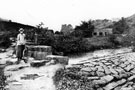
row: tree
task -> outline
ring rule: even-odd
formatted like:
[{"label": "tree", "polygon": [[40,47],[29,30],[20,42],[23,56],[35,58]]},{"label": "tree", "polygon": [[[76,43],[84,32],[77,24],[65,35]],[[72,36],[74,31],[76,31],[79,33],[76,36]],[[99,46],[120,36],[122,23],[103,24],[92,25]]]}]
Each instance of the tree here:
[{"label": "tree", "polygon": [[116,34],[121,34],[127,31],[129,28],[128,23],[127,25],[126,19],[122,17],[118,22],[114,22],[113,29],[113,33]]},{"label": "tree", "polygon": [[82,21],[80,25],[75,27],[75,31],[82,31],[82,36],[85,37],[92,37],[92,34],[94,30],[94,25],[92,25],[92,21],[90,20],[88,21]]}]

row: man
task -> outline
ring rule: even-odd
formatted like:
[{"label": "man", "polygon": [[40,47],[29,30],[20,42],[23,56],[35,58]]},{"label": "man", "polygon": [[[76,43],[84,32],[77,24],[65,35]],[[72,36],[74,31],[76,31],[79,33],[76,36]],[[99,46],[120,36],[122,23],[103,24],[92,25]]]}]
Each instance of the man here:
[{"label": "man", "polygon": [[17,62],[15,63],[19,64],[22,59],[23,59],[26,64],[28,62],[24,59],[23,58],[23,53],[25,48],[26,40],[26,35],[24,34],[24,30],[25,29],[21,28],[19,30],[20,33],[17,35],[17,50],[16,55],[17,53],[16,57],[17,55]]}]

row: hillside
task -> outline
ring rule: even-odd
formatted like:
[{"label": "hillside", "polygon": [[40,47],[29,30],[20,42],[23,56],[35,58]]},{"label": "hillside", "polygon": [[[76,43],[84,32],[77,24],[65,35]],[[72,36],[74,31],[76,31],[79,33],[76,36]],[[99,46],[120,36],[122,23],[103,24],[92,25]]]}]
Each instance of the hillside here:
[{"label": "hillside", "polygon": [[126,18],[128,23],[133,26],[135,25],[135,14],[134,14],[131,16]]},{"label": "hillside", "polygon": [[11,20],[7,20],[2,18],[0,18],[0,31],[5,30],[17,29],[21,28],[28,29],[36,28],[34,26],[22,24],[23,23],[13,22]]},{"label": "hillside", "polygon": [[131,15],[131,16],[126,18],[128,24],[130,28],[129,29],[129,35],[135,36],[135,14]]},{"label": "hillside", "polygon": [[112,25],[113,25],[113,21],[107,19],[103,19],[103,20],[98,19],[93,21],[93,26],[94,24],[95,28],[99,29],[104,28],[106,28]]}]

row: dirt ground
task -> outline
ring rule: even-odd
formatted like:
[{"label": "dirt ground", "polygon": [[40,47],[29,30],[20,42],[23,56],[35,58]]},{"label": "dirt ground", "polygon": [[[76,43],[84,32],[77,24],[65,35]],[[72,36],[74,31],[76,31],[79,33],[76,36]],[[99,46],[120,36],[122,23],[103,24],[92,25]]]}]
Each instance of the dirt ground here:
[{"label": "dirt ground", "polygon": [[[4,70],[5,77],[6,75],[7,77],[7,81],[6,79],[7,86],[4,88],[7,88],[7,90],[56,90],[55,83],[54,85],[53,78],[54,76],[56,71],[62,68],[64,68],[65,67],[59,64],[46,66],[45,66],[38,68],[34,68],[30,66],[30,62],[35,59],[31,58],[29,58],[28,62],[26,65],[23,61],[18,65],[15,64],[6,66]],[[75,64],[81,61],[89,59],[95,57],[101,57],[110,55],[119,53],[128,52],[129,49],[125,48],[121,48],[123,49],[113,50],[104,50],[96,51],[92,53],[86,53],[85,55],[76,57],[70,57],[69,61],[69,65],[66,67],[70,67],[73,64]],[[8,51],[4,53],[0,53],[0,62],[1,64],[5,64],[8,60],[9,61],[15,62],[17,60],[14,55],[11,58],[12,50],[8,50]]]}]

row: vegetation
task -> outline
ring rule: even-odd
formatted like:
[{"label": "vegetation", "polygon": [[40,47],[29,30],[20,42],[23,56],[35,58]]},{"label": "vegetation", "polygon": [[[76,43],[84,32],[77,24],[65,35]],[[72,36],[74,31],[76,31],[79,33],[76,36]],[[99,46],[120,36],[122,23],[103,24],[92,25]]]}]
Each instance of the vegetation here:
[{"label": "vegetation", "polygon": [[121,34],[128,31],[129,27],[127,23],[125,18],[121,18],[118,22],[114,22],[114,25],[112,26],[113,28],[113,33],[116,34]]},{"label": "vegetation", "polygon": [[88,37],[92,37],[92,34],[94,30],[94,25],[92,25],[92,21],[90,19],[89,21],[85,22],[87,21],[82,21],[80,25],[75,27],[75,31],[77,31],[81,33],[82,37],[86,37],[84,38]]},{"label": "vegetation", "polygon": [[[25,32],[27,36],[27,39],[31,41],[34,41],[36,37],[34,36],[37,35],[38,41],[37,39],[37,44],[42,45],[47,45],[52,46],[54,54],[60,54],[57,52],[63,52],[64,54],[65,55],[75,53],[85,52],[98,49],[109,48],[115,47],[121,45],[123,45],[124,42],[120,42],[120,40],[117,40],[117,36],[116,35],[112,35],[105,37],[95,37],[97,38],[92,37],[92,33],[93,33],[95,27],[92,20],[88,20],[90,21],[82,21],[80,25],[78,25],[75,27],[73,32],[67,35],[65,35],[61,32],[57,31],[55,32],[52,30],[47,29],[49,28],[44,28],[41,26],[45,24],[42,23],[36,26],[36,28],[28,25],[21,25],[21,24],[10,21],[11,22],[0,22],[1,32],[1,33],[4,32],[4,34],[0,34],[0,46],[6,46],[6,47],[10,46],[11,43],[9,38],[12,37],[16,37],[18,33],[18,29],[21,27],[23,27],[25,30],[26,28]],[[127,23],[125,18],[120,18],[122,19],[117,22],[113,22],[115,23],[112,25],[109,24],[112,29],[113,27],[113,33],[116,34],[122,34],[129,30],[129,26]],[[102,21],[105,23],[108,21],[106,20]],[[123,40],[123,41],[127,42],[129,40],[125,41],[127,39]],[[100,25],[100,22],[99,23]]]},{"label": "vegetation", "polygon": [[2,64],[0,67],[0,90],[6,90],[5,87],[7,85],[6,80],[6,76],[4,76],[4,72],[3,69],[4,71],[4,66]]},{"label": "vegetation", "polygon": [[0,47],[5,47],[5,48],[10,46],[11,45],[11,41],[9,35],[9,33],[2,33],[4,34],[0,35]]},{"label": "vegetation", "polygon": [[[0,47],[2,47],[6,48],[10,46],[11,45],[11,41],[10,38],[12,37],[13,38],[17,37],[18,32],[19,28],[23,28],[27,30],[31,30],[32,28],[36,28],[34,27],[29,25],[19,24],[21,23],[12,22],[11,20],[9,21],[0,21]],[[32,37],[33,36],[29,37],[32,38]]]}]

